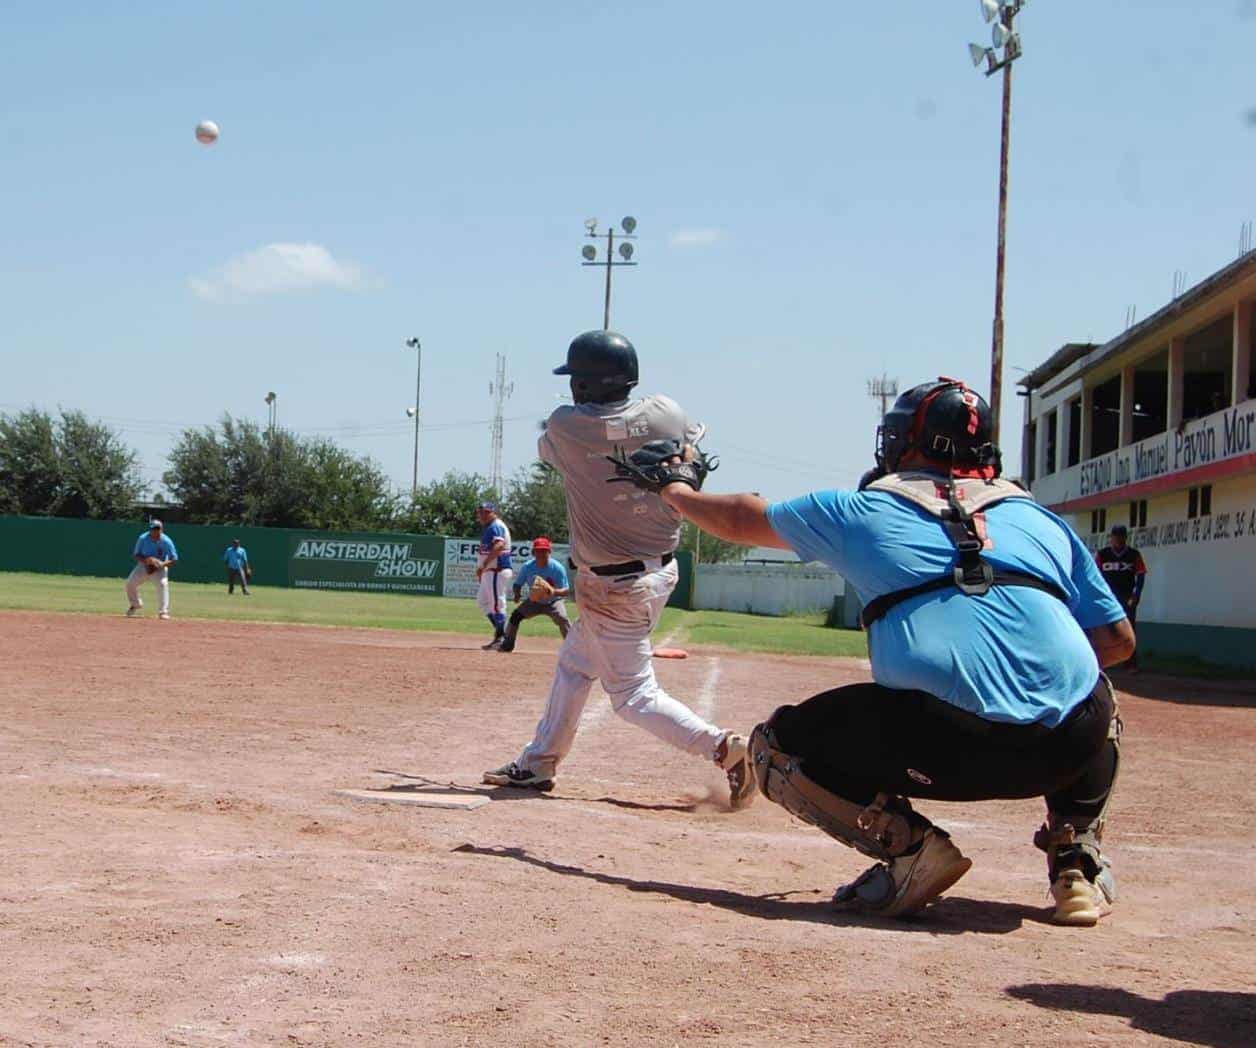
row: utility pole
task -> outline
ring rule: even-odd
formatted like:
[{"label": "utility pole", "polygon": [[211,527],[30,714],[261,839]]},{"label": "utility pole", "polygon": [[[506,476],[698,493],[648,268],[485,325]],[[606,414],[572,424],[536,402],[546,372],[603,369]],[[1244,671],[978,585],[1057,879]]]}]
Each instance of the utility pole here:
[{"label": "utility pole", "polygon": [[867,380],[867,391],[869,396],[880,403],[880,416],[883,420],[888,410],[889,401],[897,396],[899,391],[898,380],[887,378],[883,373],[881,377]]},{"label": "utility pole", "polygon": [[417,496],[419,455],[420,423],[421,365],[422,354],[419,337],[412,337],[407,339],[405,345],[416,351],[416,393],[413,409],[406,412],[414,418],[414,438],[413,461],[412,490],[412,499]]},{"label": "utility pole", "polygon": [[[605,266],[604,314],[603,329],[609,331],[612,276],[612,268],[619,266],[634,266],[638,263],[632,261],[635,246],[631,243],[637,223],[633,216],[625,216],[621,221],[620,245],[618,251],[621,260],[615,260],[615,231],[613,227],[608,228],[606,232],[605,260],[597,261],[597,248],[592,244],[587,244],[582,248],[583,266]],[[585,223],[587,237],[595,240],[600,238],[597,228],[597,218],[589,218]]]},{"label": "utility pole", "polygon": [[503,446],[503,417],[505,401],[513,394],[515,384],[506,382],[506,356],[497,353],[495,380],[490,384],[489,391],[494,400],[494,414],[491,426],[492,442],[490,473],[490,487],[499,498],[503,490],[502,464]]},{"label": "utility pole", "polygon": [[1020,39],[1014,28],[1014,21],[1025,0],[981,0],[981,10],[986,21],[994,23],[992,30],[992,48],[970,43],[969,52],[974,66],[986,65],[985,75],[989,77],[1001,70],[1003,77],[996,261],[995,302],[992,329],[990,404],[994,440],[998,439],[1000,419],[1003,361],[1005,256],[1011,109],[1012,63],[1023,54]]}]

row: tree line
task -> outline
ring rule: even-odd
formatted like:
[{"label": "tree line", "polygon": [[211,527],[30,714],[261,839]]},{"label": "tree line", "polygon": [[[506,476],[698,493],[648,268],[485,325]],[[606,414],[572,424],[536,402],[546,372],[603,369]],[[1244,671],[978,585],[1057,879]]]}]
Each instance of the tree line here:
[{"label": "tree line", "polygon": [[[561,543],[569,539],[562,477],[540,460],[515,474],[500,493],[480,474],[451,471],[411,492],[395,492],[376,463],[321,437],[304,437],[282,429],[267,431],[253,422],[225,416],[216,426],[186,428],[174,442],[162,481],[183,522],[343,531],[394,531],[462,537],[478,536],[474,510],[481,501],[494,500],[514,535],[529,538],[544,534]],[[12,416],[0,415],[0,513],[97,519],[132,519],[139,515],[144,485],[137,455],[112,429],[73,410],[57,416],[32,408]],[[742,548],[703,535],[700,556],[705,563],[738,558]],[[686,524],[681,547],[693,549],[696,532]]]}]

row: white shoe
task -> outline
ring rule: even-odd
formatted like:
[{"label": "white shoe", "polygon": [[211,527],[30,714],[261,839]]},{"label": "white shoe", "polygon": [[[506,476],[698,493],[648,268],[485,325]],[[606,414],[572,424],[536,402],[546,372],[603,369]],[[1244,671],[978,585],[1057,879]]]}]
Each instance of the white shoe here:
[{"label": "white shoe", "polygon": [[726,773],[729,785],[731,808],[737,811],[752,804],[757,791],[757,781],[749,762],[748,749],[748,739],[744,736],[730,732],[726,734],[722,744],[723,754],[716,762]]},{"label": "white shoe", "polygon": [[171,615],[167,612],[159,612],[158,618],[162,620],[169,620]]},{"label": "white shoe", "polygon": [[916,852],[874,865],[855,881],[838,889],[834,897],[835,904],[879,916],[904,917],[920,912],[967,873],[972,864],[951,841],[948,835],[934,827],[926,832],[920,847]]},{"label": "white shoe", "polygon": [[1090,882],[1081,869],[1072,868],[1060,871],[1051,886],[1051,894],[1056,906],[1052,918],[1054,923],[1070,926],[1091,927],[1112,911],[1112,901],[1099,882]]}]

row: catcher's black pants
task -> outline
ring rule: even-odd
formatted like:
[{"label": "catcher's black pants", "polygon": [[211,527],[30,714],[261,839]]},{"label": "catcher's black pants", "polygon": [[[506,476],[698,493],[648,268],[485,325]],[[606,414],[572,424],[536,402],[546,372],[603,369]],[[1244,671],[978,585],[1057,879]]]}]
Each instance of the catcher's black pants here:
[{"label": "catcher's black pants", "polygon": [[1115,705],[1104,679],[1054,730],[1040,725],[1011,725],[988,722],[924,692],[895,690],[873,683],[852,685],[821,693],[800,705],[780,707],[769,721],[782,750],[801,759],[803,771],[814,781],[838,796],[859,804],[869,804],[879,792],[954,802],[1044,796],[1051,811],[1098,817],[1116,775],[1116,748],[1108,737]]}]

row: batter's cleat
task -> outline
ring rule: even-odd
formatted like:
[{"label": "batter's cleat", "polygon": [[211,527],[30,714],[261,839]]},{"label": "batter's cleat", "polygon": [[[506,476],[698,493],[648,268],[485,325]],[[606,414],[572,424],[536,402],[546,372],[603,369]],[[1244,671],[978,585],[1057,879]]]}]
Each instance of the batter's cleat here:
[{"label": "batter's cleat", "polygon": [[852,883],[839,888],[832,899],[837,907],[879,916],[906,917],[920,912],[952,886],[971,868],[972,862],[961,853],[944,831],[932,826],[926,833],[919,847],[913,852],[873,866]]},{"label": "batter's cleat", "polygon": [[1112,899],[1105,889],[1102,879],[1093,882],[1087,879],[1084,872],[1078,868],[1068,868],[1060,871],[1051,886],[1051,894],[1056,906],[1052,918],[1054,923],[1068,926],[1091,927],[1112,911]]},{"label": "batter's cleat", "polygon": [[748,739],[744,736],[730,732],[726,734],[717,753],[716,762],[726,773],[729,785],[730,797],[730,805],[733,810],[739,810],[749,806],[753,801],[757,791],[757,780],[750,766],[748,751]]},{"label": "batter's cleat", "polygon": [[141,609],[141,607],[137,605],[133,605],[128,608],[126,615],[128,617],[135,617]]},{"label": "batter's cleat", "polygon": [[520,767],[516,761],[483,773],[482,780],[485,784],[533,789],[543,792],[551,791],[554,787],[553,777],[544,778],[529,770]]},{"label": "batter's cleat", "polygon": [[504,638],[500,637],[495,637],[489,642],[481,646],[481,650],[487,651],[496,650],[500,650]]}]

